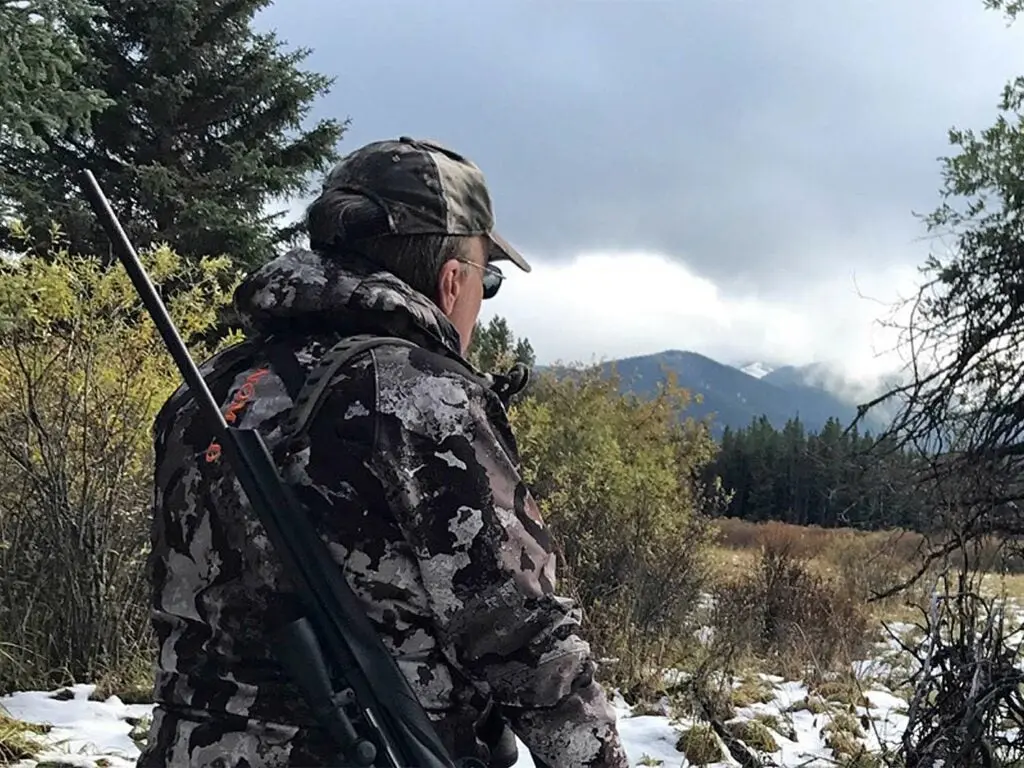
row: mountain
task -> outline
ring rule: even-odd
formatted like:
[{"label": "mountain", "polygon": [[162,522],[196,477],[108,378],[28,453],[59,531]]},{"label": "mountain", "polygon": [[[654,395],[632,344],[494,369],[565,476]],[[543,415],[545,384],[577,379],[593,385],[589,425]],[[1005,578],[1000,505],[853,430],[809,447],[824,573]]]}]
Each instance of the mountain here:
[{"label": "mountain", "polygon": [[[607,363],[602,366],[605,373],[618,373],[621,391],[652,397],[668,371],[675,374],[678,384],[703,398],[702,403],[692,403],[687,413],[698,418],[714,413],[714,434],[720,435],[725,426],[740,428],[748,426],[752,420],[763,415],[779,430],[790,419],[798,416],[808,429],[819,430],[829,418],[837,418],[844,427],[856,416],[856,404],[838,393],[846,386],[822,366],[786,366],[770,370],[765,366],[746,365],[748,372],[693,352],[671,350],[655,354],[628,358]],[[859,429],[877,433],[885,424],[870,415]]]}]

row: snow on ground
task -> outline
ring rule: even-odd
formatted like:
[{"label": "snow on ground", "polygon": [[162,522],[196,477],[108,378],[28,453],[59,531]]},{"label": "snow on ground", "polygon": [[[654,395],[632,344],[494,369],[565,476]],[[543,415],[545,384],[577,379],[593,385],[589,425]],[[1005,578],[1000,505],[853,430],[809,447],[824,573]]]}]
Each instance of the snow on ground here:
[{"label": "snow on ground", "polygon": [[[12,717],[27,722],[54,726],[47,735],[33,737],[49,746],[40,757],[41,767],[72,766],[76,768],[127,768],[133,764],[140,751],[129,735],[135,723],[151,712],[151,705],[125,705],[116,696],[104,701],[89,700],[96,686],[78,685],[71,688],[73,698],[55,698],[56,692],[23,692],[0,698],[0,705]],[[778,766],[835,766],[831,750],[827,747],[822,730],[830,715],[806,711],[788,711],[793,704],[807,697],[809,691],[802,683],[764,677],[771,681],[774,700],[736,709],[738,717],[749,720],[757,716],[775,716],[791,725],[790,738],[776,731],[770,731],[781,749],[768,755]],[[633,766],[662,766],[666,768],[680,768],[690,765],[677,747],[681,732],[693,725],[693,721],[646,714],[634,716],[630,707],[617,696],[615,702],[622,737]],[[874,725],[863,740],[871,750],[878,750],[879,739],[892,743],[898,739],[906,720],[901,713],[906,704],[887,690],[873,689],[866,692],[870,708],[857,707],[857,715],[867,714]],[[515,768],[534,768],[534,763],[521,743],[520,758]],[[717,768],[738,765],[730,760],[709,764]],[[34,763],[26,760],[17,765],[27,767]]]},{"label": "snow on ground", "polygon": [[[734,721],[758,720],[767,727],[778,748],[775,752],[762,753],[768,766],[836,766],[836,757],[828,745],[828,729],[851,716],[866,727],[855,737],[871,751],[879,751],[881,744],[896,745],[906,725],[906,702],[887,687],[900,677],[893,672],[899,665],[898,645],[891,639],[878,641],[873,658],[854,662],[852,671],[861,682],[864,706],[826,702],[809,691],[805,683],[762,674],[754,682],[762,688],[762,700],[736,707]],[[96,686],[85,684],[50,692],[23,692],[0,698],[0,711],[24,722],[52,726],[47,734],[30,736],[45,745],[38,767],[74,766],[80,768],[129,768],[140,753],[133,736],[143,738],[152,705],[127,705],[115,696],[103,701],[91,700]],[[692,720],[651,713],[651,707],[635,710],[617,694],[612,700],[619,718],[620,733],[633,766],[662,766],[666,768],[687,768],[690,764],[678,747],[680,736],[695,724]],[[520,758],[514,768],[534,768],[534,763],[520,742]],[[730,759],[708,764],[712,768],[739,765]],[[890,626],[896,633],[904,634],[911,626]],[[36,763],[26,760],[18,764],[26,768]],[[671,671],[665,680],[679,682]]]},{"label": "snow on ground", "polygon": [[[25,734],[49,747],[40,757],[71,766],[105,766],[109,768],[120,768],[132,765],[139,754],[139,749],[130,737],[134,722],[151,713],[152,705],[125,705],[116,696],[102,702],[89,700],[96,686],[81,684],[60,691],[44,692],[21,692],[0,698],[0,708],[13,718],[28,723],[54,726],[46,735]],[[73,698],[63,698],[66,690],[73,694]],[[31,761],[23,761],[20,765],[32,765]]]},{"label": "snow on ground", "polygon": [[[910,644],[921,641],[921,631],[907,623],[887,622],[888,632],[881,636],[869,658],[853,661],[851,670],[863,695],[857,702],[840,698],[827,701],[800,681],[762,674],[753,678],[763,694],[746,706],[735,706],[735,718],[725,724],[731,728],[737,723],[757,720],[767,728],[778,749],[760,753],[766,766],[835,766],[838,760],[829,745],[831,728],[838,727],[872,752],[879,752],[884,744],[896,748],[907,724],[907,703],[894,688],[906,679],[907,655],[893,635]],[[82,684],[54,691],[28,691],[0,698],[0,713],[26,723],[50,726],[45,735],[25,734],[45,746],[37,761],[25,760],[15,764],[23,768],[132,768],[140,752],[135,739],[144,737],[152,705],[127,705],[115,696],[103,701],[93,700],[95,685]],[[667,699],[657,707],[633,708],[617,694],[613,698],[621,735],[632,766],[687,768],[691,765],[679,748],[681,735],[696,724],[691,719],[670,717]],[[536,768],[527,750],[520,741],[520,758],[514,768]],[[668,670],[664,679],[669,686],[685,683],[686,672]],[[1024,621],[1024,607],[1010,599],[1005,608]],[[710,768],[731,768],[739,763],[728,758],[719,762],[705,764]],[[710,630],[701,629],[697,636],[708,639]]]}]

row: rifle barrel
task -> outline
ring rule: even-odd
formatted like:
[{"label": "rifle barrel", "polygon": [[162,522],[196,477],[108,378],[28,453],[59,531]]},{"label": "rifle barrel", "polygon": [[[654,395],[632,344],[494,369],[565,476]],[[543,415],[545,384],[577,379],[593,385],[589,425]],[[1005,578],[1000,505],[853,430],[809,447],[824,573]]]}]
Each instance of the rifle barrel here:
[{"label": "rifle barrel", "polygon": [[201,401],[199,405],[213,420],[218,437],[223,437],[227,429],[227,423],[199,370],[189,354],[186,345],[178,333],[168,312],[155,287],[146,273],[134,248],[92,172],[87,169],[80,173],[84,193],[111,242],[113,249],[126,270],[130,279],[163,338],[166,346],[192,394]]}]

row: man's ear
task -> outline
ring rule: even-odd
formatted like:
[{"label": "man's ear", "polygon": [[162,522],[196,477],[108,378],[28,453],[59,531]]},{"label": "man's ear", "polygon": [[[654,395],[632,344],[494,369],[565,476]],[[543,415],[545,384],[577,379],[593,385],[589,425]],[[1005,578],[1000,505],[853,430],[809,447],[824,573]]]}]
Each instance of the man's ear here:
[{"label": "man's ear", "polygon": [[462,266],[460,262],[454,259],[450,259],[443,264],[438,276],[437,294],[437,303],[442,312],[447,315],[453,310],[461,288],[461,280]]}]

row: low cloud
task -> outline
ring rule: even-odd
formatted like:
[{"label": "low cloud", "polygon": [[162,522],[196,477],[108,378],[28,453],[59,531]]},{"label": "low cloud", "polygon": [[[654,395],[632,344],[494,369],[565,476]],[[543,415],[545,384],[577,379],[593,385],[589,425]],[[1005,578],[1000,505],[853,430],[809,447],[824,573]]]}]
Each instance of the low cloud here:
[{"label": "low cloud", "polygon": [[918,275],[912,268],[896,267],[867,274],[842,273],[831,279],[803,285],[785,300],[773,296],[728,291],[690,270],[680,258],[645,252],[592,252],[580,254],[570,261],[554,262],[534,258],[535,268],[529,275],[507,267],[508,278],[498,298],[485,304],[482,319],[498,314],[506,317],[518,335],[529,337],[541,363],[586,363],[676,349],[695,351],[726,363],[737,364],[758,360],[777,365],[819,363],[823,372],[834,371],[853,382],[870,385],[901,364],[893,350],[897,334],[878,325],[878,320],[889,315],[897,298],[913,291]]}]

